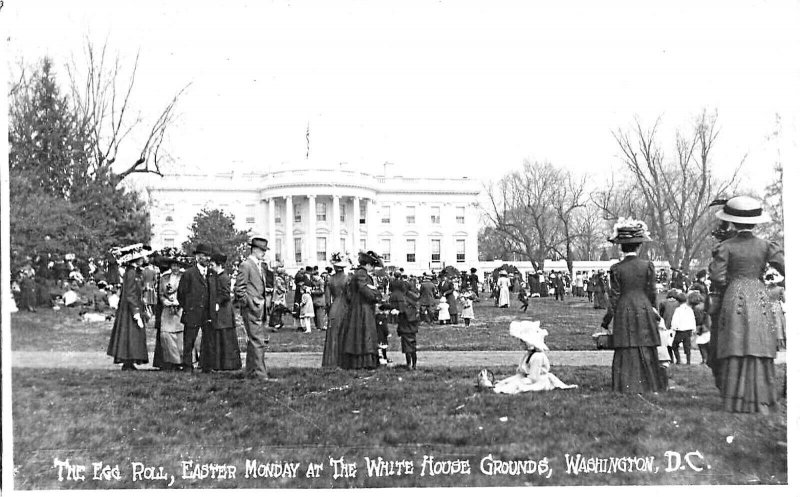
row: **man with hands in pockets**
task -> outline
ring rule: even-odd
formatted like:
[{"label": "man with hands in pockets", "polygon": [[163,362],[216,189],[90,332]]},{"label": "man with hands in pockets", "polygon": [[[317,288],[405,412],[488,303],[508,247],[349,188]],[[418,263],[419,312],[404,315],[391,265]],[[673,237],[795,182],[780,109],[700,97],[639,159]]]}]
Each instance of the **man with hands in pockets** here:
[{"label": "man with hands in pockets", "polygon": [[240,264],[235,284],[234,293],[241,306],[241,314],[248,337],[245,373],[247,377],[263,381],[275,381],[267,375],[265,355],[269,339],[265,324],[271,302],[273,289],[268,287],[268,280],[267,269],[263,262],[269,244],[265,237],[256,235],[251,238],[250,243],[251,254]]}]

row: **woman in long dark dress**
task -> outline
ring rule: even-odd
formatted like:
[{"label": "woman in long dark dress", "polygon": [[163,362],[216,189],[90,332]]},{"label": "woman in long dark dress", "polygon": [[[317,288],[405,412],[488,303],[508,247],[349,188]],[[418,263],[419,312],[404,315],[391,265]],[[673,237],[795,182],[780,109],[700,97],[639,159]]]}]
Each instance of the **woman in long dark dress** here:
[{"label": "woman in long dark dress", "polygon": [[638,258],[636,253],[643,242],[650,241],[646,225],[640,221],[624,220],[615,225],[615,235],[608,240],[621,246],[623,259],[610,268],[609,305],[601,326],[607,329],[613,319],[612,346],[614,350],[612,369],[612,389],[617,392],[634,393],[662,391],[667,389],[667,376],[659,366],[657,348],[660,344],[657,316],[655,309],[656,299],[656,276],[653,262]]},{"label": "woman in long dark dress", "polygon": [[337,367],[341,362],[340,343],[342,339],[342,326],[347,314],[347,304],[345,296],[347,277],[345,270],[350,264],[346,257],[338,251],[331,255],[331,263],[335,271],[325,286],[325,303],[328,315],[328,321],[322,361],[322,367]]},{"label": "woman in long dark dress", "polygon": [[226,370],[239,370],[242,366],[241,358],[236,331],[233,307],[231,296],[231,279],[224,267],[228,259],[224,254],[216,253],[211,256],[207,275],[210,325],[204,334],[201,344],[200,367],[203,372]]},{"label": "woman in long dark dress", "polygon": [[139,243],[119,250],[119,264],[126,267],[122,280],[122,290],[113,326],[109,345],[107,349],[107,355],[112,356],[115,364],[122,364],[122,371],[136,370],[135,364],[146,364],[148,360],[144,319],[142,314],[144,304],[142,294],[143,289],[142,282],[141,267],[149,251],[145,251]]},{"label": "woman in long dark dress", "polygon": [[776,408],[777,398],[774,363],[777,347],[778,334],[776,318],[762,277],[768,264],[784,275],[784,254],[781,246],[757,237],[752,232],[754,225],[771,220],[756,199],[739,195],[727,201],[723,209],[716,214],[718,218],[734,224],[737,234],[714,247],[710,270],[712,282],[719,288],[724,288],[715,343],[716,373],[722,396],[724,409],[733,412],[753,412],[768,413]]},{"label": "woman in long dark dress", "polygon": [[374,280],[370,273],[377,267],[382,267],[382,262],[379,256],[373,251],[359,252],[358,261],[359,265],[351,276],[346,287],[346,294],[348,301],[347,317],[344,322],[342,330],[341,355],[342,361],[340,365],[343,369],[375,369],[378,365],[378,339],[375,315],[375,304],[382,300],[382,294],[377,288]]}]

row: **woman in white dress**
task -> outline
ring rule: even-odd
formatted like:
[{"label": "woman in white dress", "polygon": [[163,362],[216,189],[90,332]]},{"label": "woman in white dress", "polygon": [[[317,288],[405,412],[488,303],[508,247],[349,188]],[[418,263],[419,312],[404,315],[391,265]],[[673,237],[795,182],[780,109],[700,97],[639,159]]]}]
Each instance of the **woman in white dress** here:
[{"label": "woman in white dress", "polygon": [[497,282],[497,286],[499,291],[498,303],[498,307],[503,308],[508,308],[510,303],[510,281],[507,273],[504,269],[499,272],[499,277]]},{"label": "woman in white dress", "polygon": [[532,322],[528,321],[513,321],[510,326],[511,335],[523,341],[528,349],[517,368],[516,374],[498,382],[494,388],[495,393],[516,394],[521,392],[538,391],[547,391],[555,389],[570,389],[577,388],[577,385],[567,385],[550,372],[550,364],[545,352],[549,350],[544,341],[544,337],[548,334],[546,330],[539,328],[539,321]]}]

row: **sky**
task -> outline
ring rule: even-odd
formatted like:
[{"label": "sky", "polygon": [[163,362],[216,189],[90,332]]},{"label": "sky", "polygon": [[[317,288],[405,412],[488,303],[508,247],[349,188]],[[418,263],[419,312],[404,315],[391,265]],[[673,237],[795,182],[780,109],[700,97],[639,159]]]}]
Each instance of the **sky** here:
[{"label": "sky", "polygon": [[152,121],[177,90],[191,83],[179,105],[180,117],[170,131],[168,145],[174,171],[256,171],[287,164],[319,163],[380,172],[385,161],[393,164],[395,173],[410,176],[471,176],[487,182],[519,167],[525,159],[547,161],[603,182],[621,163],[611,131],[629,128],[637,116],[647,126],[660,119],[660,139],[670,159],[676,130],[688,131],[694,118],[705,109],[717,113],[720,136],[711,158],[718,175],[729,175],[744,157],[745,184],[761,189],[772,178],[768,171],[777,160],[790,161],[797,157],[800,74],[800,5],[797,1],[671,2],[354,1],[108,2],[27,0],[7,3],[6,48],[10,75],[16,74],[20,62],[31,63],[48,54],[60,69],[71,58],[81,61],[85,38],[119,53],[124,67],[130,67],[138,50],[140,58],[133,103],[146,123]]}]

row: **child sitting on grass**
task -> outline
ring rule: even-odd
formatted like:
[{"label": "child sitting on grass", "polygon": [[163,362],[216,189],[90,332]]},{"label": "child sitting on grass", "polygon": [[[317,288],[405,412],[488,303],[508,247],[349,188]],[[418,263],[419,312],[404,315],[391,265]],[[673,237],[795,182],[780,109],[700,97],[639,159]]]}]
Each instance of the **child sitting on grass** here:
[{"label": "child sitting on grass", "polygon": [[449,324],[450,320],[449,306],[445,297],[441,297],[440,302],[437,307],[438,311],[438,319],[440,325]]},{"label": "child sitting on grass", "polygon": [[526,312],[529,304],[529,298],[527,293],[524,287],[521,286],[520,289],[518,296],[518,300],[521,302],[522,306],[520,310],[522,311],[520,312]]}]

